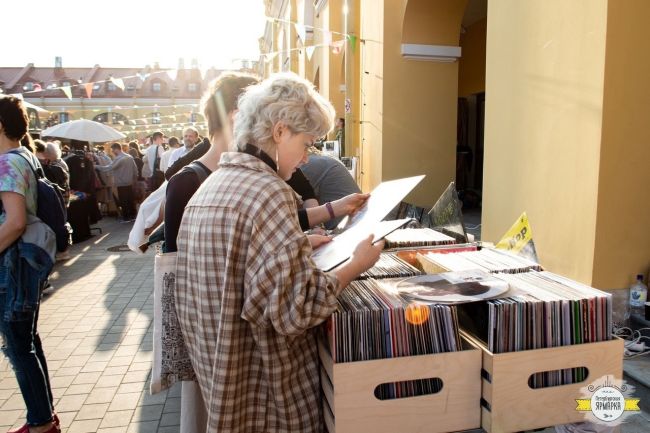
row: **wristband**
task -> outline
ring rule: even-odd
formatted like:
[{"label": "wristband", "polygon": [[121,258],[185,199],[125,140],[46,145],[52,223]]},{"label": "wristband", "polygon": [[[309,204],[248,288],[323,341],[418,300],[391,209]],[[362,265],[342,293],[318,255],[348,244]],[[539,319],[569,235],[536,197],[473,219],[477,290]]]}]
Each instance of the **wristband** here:
[{"label": "wristband", "polygon": [[332,219],[336,218],[336,216],[333,210],[333,208],[331,204],[331,202],[327,202],[325,205],[330,217],[330,219]]}]

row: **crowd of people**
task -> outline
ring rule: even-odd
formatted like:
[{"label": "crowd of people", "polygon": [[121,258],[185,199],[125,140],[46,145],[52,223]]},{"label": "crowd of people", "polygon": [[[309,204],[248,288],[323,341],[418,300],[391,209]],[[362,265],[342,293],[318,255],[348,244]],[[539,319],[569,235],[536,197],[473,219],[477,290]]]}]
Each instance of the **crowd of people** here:
[{"label": "crowd of people", "polygon": [[[317,226],[333,227],[343,216],[354,214],[368,201],[369,194],[363,194],[340,161],[315,152],[314,143],[334,128],[334,113],[332,105],[317,92],[312,84],[292,73],[277,74],[265,80],[243,73],[225,73],[213,82],[202,99],[202,110],[209,126],[206,138],[191,126],[184,131],[181,140],[154,131],[143,150],[136,144],[110,143],[110,155],[98,152],[68,152],[83,159],[70,167],[59,143],[37,141],[34,160],[43,166],[46,176],[67,192],[68,202],[80,191],[93,196],[97,206],[98,189],[105,185],[116,190],[115,202],[124,222],[136,218],[138,204],[149,194],[162,204],[154,209],[161,214],[144,231],[156,241],[163,241],[161,252],[176,255],[175,306],[182,337],[179,343],[190,358],[196,381],[191,388],[193,405],[195,426],[191,430],[229,432],[316,432],[322,429],[316,331],[335,309],[337,296],[355,278],[375,263],[383,246],[369,238],[359,244],[349,260],[329,273],[317,269],[311,257],[312,251],[332,239]],[[26,127],[13,127],[25,112],[19,100],[0,97],[0,197],[4,206],[0,219],[0,255],[19,239],[24,227],[4,217],[18,212],[34,214],[33,183],[25,166],[9,156],[26,133]],[[31,315],[31,331],[14,332],[12,321],[3,316],[2,334],[16,347],[16,355],[9,356],[20,384],[38,376],[38,387],[21,387],[27,408],[27,424],[19,432],[59,432],[59,423],[53,408],[46,363],[36,328],[38,306]],[[94,175],[92,192],[78,189],[77,171]],[[0,280],[0,308],[7,309],[6,289]],[[32,367],[15,368],[29,356]],[[38,349],[18,354],[21,347]],[[150,209],[143,204],[140,214]]]}]

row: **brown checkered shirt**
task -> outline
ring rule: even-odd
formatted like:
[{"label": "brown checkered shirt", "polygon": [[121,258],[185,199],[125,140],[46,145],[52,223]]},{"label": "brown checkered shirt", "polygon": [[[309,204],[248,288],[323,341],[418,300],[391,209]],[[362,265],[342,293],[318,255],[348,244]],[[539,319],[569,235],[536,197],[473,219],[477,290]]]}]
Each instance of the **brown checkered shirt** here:
[{"label": "brown checkered shirt", "polygon": [[335,308],[339,281],[332,275],[318,270],[311,259],[312,248],[297,222],[295,193],[269,166],[254,156],[235,152],[223,154],[219,169],[205,181],[186,207],[178,238],[176,305],[179,319],[208,412],[208,432],[319,432],[322,426],[321,417],[317,347],[314,328],[331,315]]}]

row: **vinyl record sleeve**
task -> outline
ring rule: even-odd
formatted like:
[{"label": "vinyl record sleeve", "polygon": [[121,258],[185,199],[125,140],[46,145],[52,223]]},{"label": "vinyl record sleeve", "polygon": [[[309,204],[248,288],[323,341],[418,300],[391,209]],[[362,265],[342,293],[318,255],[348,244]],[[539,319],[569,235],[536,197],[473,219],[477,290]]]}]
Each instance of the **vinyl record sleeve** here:
[{"label": "vinyl record sleeve", "polygon": [[451,272],[428,275],[421,275],[403,279],[396,283],[395,288],[398,293],[406,299],[417,301],[435,303],[463,303],[491,299],[501,296],[508,291],[509,287],[508,283],[485,272],[477,270],[469,270],[471,271]]}]

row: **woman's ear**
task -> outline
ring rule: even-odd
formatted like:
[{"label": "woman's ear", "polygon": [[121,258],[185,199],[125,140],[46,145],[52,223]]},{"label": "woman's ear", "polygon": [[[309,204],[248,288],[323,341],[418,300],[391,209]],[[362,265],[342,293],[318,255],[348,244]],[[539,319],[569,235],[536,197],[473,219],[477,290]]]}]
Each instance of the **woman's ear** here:
[{"label": "woman's ear", "polygon": [[285,126],[282,122],[278,122],[274,125],[273,130],[273,139],[275,143],[279,143],[282,135],[285,131]]}]

